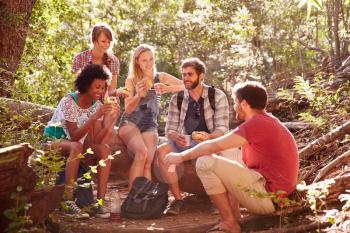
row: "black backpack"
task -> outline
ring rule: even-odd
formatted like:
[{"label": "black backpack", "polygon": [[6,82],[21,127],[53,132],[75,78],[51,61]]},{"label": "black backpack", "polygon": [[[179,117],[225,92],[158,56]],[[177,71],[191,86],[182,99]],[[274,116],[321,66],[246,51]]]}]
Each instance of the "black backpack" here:
[{"label": "black backpack", "polygon": [[121,210],[121,218],[142,219],[148,219],[159,218],[163,213],[167,205],[168,201],[168,185],[165,183],[155,182],[151,181],[144,177],[136,177],[132,185],[132,188],[124,202],[122,203]]},{"label": "black backpack", "polygon": [[[208,96],[211,108],[212,108],[215,113],[215,88],[214,86],[210,86],[208,90]],[[182,91],[177,94],[177,107],[180,112],[181,110],[181,108],[183,100],[184,95],[184,91]]]}]

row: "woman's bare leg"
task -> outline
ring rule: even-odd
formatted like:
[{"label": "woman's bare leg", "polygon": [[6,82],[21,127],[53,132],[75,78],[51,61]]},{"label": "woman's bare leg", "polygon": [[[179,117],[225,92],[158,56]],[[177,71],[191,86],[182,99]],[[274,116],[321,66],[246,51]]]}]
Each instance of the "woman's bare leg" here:
[{"label": "woman's bare leg", "polygon": [[147,149],[144,143],[143,138],[139,130],[135,125],[131,124],[129,124],[122,126],[119,130],[119,134],[124,143],[127,147],[128,150],[134,154],[134,159],[129,172],[129,183],[128,190],[130,191],[133,182],[136,177],[145,175],[144,174],[144,169],[145,163],[147,156]]},{"label": "woman's bare leg", "polygon": [[144,172],[143,175],[147,178],[151,180],[152,176],[151,172],[152,164],[155,152],[157,148],[158,140],[158,135],[157,131],[149,131],[142,133],[143,140],[148,151],[146,160],[144,168]]},{"label": "woman's bare leg", "polygon": [[100,199],[104,199],[106,193],[109,176],[110,174],[111,163],[110,159],[106,160],[111,153],[110,147],[108,145],[104,144],[92,144],[90,146],[96,156],[97,156],[98,162],[101,160],[105,160],[105,166],[98,165],[98,187],[97,198]]},{"label": "woman's bare leg", "polygon": [[73,200],[73,197],[74,183],[76,180],[79,167],[80,160],[78,157],[79,154],[83,152],[83,146],[82,144],[78,142],[74,142],[66,140],[60,140],[62,141],[53,142],[52,147],[54,149],[58,148],[61,152],[65,153],[69,153],[66,164],[65,171],[65,194],[67,199],[69,200]]}]

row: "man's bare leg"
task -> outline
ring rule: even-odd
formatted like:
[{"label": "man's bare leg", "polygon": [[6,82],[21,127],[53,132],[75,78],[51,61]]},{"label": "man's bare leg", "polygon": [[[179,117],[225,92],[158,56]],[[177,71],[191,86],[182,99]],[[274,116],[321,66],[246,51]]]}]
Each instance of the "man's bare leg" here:
[{"label": "man's bare leg", "polygon": [[[209,196],[213,203],[215,204],[219,211],[221,217],[221,221],[219,224],[220,227],[224,229],[228,229],[233,233],[240,233],[241,231],[238,222],[234,213],[238,213],[236,212],[239,211],[239,204],[238,207],[238,211],[237,209],[233,209],[233,206],[231,206],[227,191],[224,193],[212,195]],[[235,208],[237,208],[237,204],[235,204]]]}]

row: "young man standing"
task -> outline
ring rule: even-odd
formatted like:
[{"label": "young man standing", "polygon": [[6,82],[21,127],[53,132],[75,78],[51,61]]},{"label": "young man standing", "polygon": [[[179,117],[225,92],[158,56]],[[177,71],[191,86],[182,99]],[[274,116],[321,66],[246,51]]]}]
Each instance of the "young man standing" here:
[{"label": "young man standing", "polygon": [[[168,183],[175,198],[175,200],[171,205],[167,213],[170,214],[179,214],[184,206],[180,191],[177,172],[168,170],[164,163],[165,156],[171,152],[180,152],[188,149],[203,141],[219,137],[228,131],[229,125],[229,120],[228,101],[226,95],[221,90],[205,85],[204,80],[206,69],[205,64],[197,58],[191,58],[183,61],[181,67],[183,82],[186,88],[184,92],[181,92],[173,96],[170,102],[168,113],[168,118],[165,129],[168,142],[158,147],[156,155],[157,155],[160,170],[163,177]],[[197,133],[198,138],[189,140],[190,135],[194,132]]]},{"label": "young man standing", "polygon": [[[283,197],[289,195],[295,188],[298,172],[298,153],[296,144],[292,135],[284,125],[276,118],[266,112],[267,96],[265,88],[261,84],[254,82],[247,82],[236,85],[233,90],[235,104],[236,118],[245,122],[231,132],[219,138],[201,143],[193,148],[180,153],[170,153],[164,161],[166,165],[183,163],[184,161],[197,158],[196,169],[206,191],[219,210],[221,218],[221,222],[209,231],[217,231],[240,232],[240,227],[238,223],[240,204],[255,214],[267,214],[275,211],[274,204],[270,197],[254,197],[250,193],[265,193],[270,192]],[[242,154],[236,148],[242,147]]]}]

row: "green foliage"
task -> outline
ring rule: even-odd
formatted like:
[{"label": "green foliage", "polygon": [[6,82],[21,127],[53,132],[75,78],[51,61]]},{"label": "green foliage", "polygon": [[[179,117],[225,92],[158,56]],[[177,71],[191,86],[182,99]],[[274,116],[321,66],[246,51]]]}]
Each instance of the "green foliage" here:
[{"label": "green foliage", "polygon": [[329,187],[335,183],[334,179],[331,179],[324,181],[312,184],[313,185],[306,185],[304,181],[300,183],[296,186],[299,191],[306,191],[306,197],[311,209],[314,213],[316,215],[320,213],[322,209],[323,206],[325,206],[325,201],[328,194],[329,188]]},{"label": "green foliage", "polygon": [[9,107],[5,101],[1,100],[0,103],[0,126],[1,130],[0,139],[0,147],[5,147],[24,142],[28,142],[35,147],[38,145],[41,140],[42,136],[41,134],[41,130],[44,126],[39,121],[32,118],[32,110],[22,111],[20,115],[19,113],[14,114],[10,111]]},{"label": "green foliage", "polygon": [[21,194],[22,190],[22,186],[17,186],[16,191],[17,192],[12,193],[10,197],[10,198],[14,200],[15,205],[11,208],[4,211],[4,215],[8,220],[9,218],[10,222],[8,226],[5,230],[6,233],[17,233],[26,232],[26,230],[25,230],[28,225],[32,223],[29,216],[27,214],[28,209],[31,207],[31,203],[27,203],[26,197],[22,195]]},{"label": "green foliage", "polygon": [[41,150],[36,150],[36,155],[34,159],[32,161],[32,167],[38,178],[36,185],[36,189],[40,189],[53,186],[55,185],[58,174],[64,167],[65,162],[65,158],[61,155],[61,152],[53,147],[51,148],[45,152]]},{"label": "green foliage", "polygon": [[300,120],[311,123],[316,127],[325,130],[332,128],[335,123],[333,118],[335,113],[340,117],[344,117],[348,114],[349,108],[349,101],[345,98],[346,94],[349,90],[349,81],[337,89],[335,91],[332,86],[334,82],[334,77],[330,76],[327,80],[323,76],[324,74],[320,73],[312,83],[301,76],[296,76],[294,79],[294,84],[292,89],[279,89],[277,93],[278,97],[290,103],[299,102],[306,102],[309,106],[307,110],[298,114]]},{"label": "green foliage", "polygon": [[[156,45],[158,70],[180,77],[179,66],[184,58],[195,56],[204,60],[208,67],[206,82],[226,90],[227,94],[232,83],[242,80],[253,78],[269,85],[271,81],[278,81],[305,74],[316,67],[327,52],[332,50],[332,41],[325,11],[317,11],[306,21],[304,10],[299,8],[306,5],[309,16],[312,9],[323,9],[324,0],[310,0],[288,1],[281,0],[267,1],[243,1],[232,0],[224,1],[168,0],[156,1],[152,0],[140,1],[107,0],[102,2],[87,0],[38,0],[35,4],[31,19],[30,27],[20,67],[17,71],[14,98],[54,106],[64,94],[73,90],[73,77],[71,73],[72,60],[75,54],[89,48],[91,27],[96,23],[102,21],[110,24],[117,38],[113,51],[121,62],[121,70],[118,80],[118,86],[124,85],[132,49],[142,42]],[[348,29],[346,23],[339,23],[340,41],[347,41]],[[344,12],[350,8],[349,4],[347,0],[343,4]],[[347,21],[349,16],[344,15],[340,20]],[[168,99],[167,95],[163,100],[164,106]]]}]

